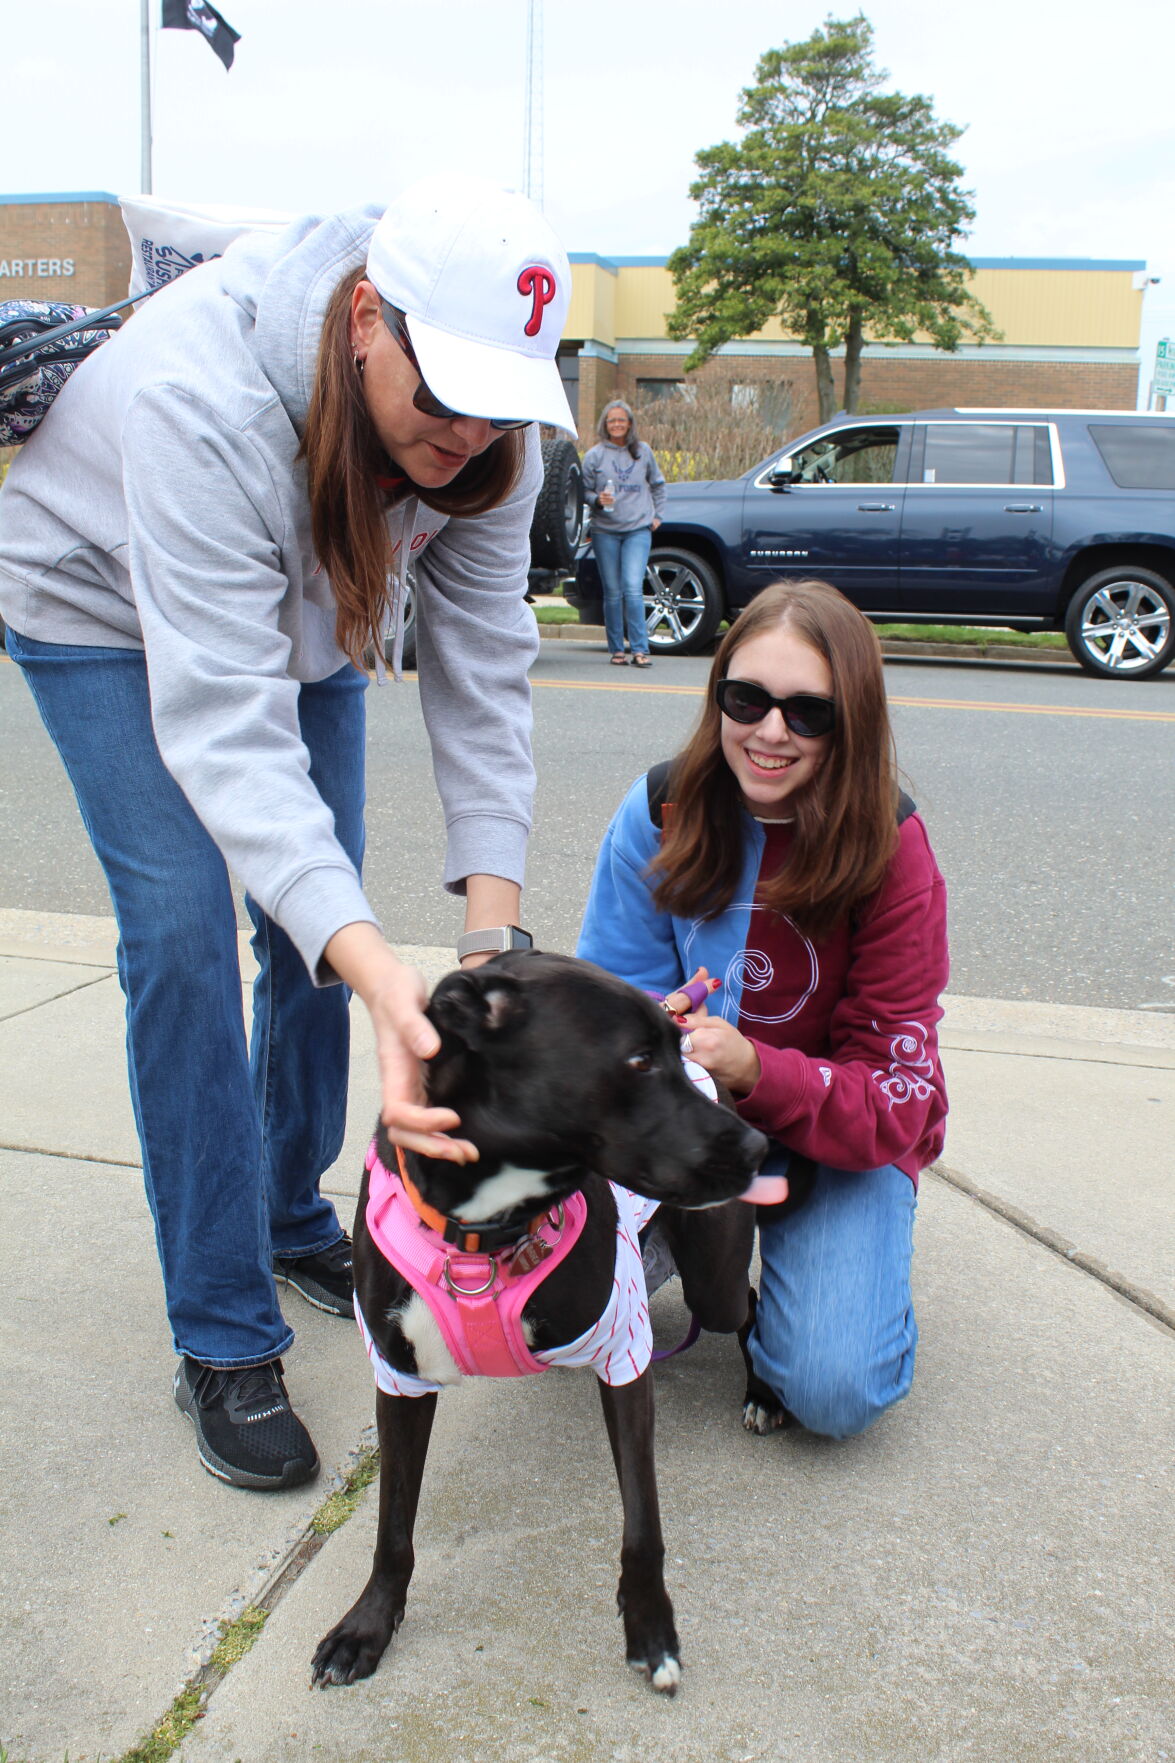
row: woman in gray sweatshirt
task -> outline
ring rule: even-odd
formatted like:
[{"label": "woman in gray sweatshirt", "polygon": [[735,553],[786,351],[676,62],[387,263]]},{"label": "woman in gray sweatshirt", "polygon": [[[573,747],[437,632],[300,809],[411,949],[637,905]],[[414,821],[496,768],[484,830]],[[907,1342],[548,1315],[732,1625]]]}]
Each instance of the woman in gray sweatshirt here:
[{"label": "woman in gray sweatshirt", "polygon": [[635,666],[650,667],[648,632],[644,613],[643,584],[654,532],[659,524],[665,497],[665,481],[650,446],[639,439],[632,410],[623,400],[615,399],[606,404],[598,423],[599,443],[587,451],[583,463],[585,497],[592,512],[592,544],[602,583],[607,645],[613,665],[626,665],[625,631]]},{"label": "woman in gray sweatshirt", "polygon": [[[423,1107],[419,1061],[437,1050],[421,975],[399,963],[362,891],[365,649],[401,627],[405,563],[415,566],[420,693],[448,835],[444,885],[465,897],[465,961],[526,936],[516,930],[533,789],[528,675],[538,636],[525,596],[532,510],[542,475],[535,421],[575,430],[554,359],[571,286],[566,256],[536,208],[479,180],[432,178],[389,207],[297,221],[284,235],[250,235],[164,289],[74,373],[12,466],[0,497],[0,606],[9,645],[63,759],[111,892],[118,927],[131,1089],[178,1363],[175,1399],[195,1423],[204,1466],[234,1485],[276,1489],[314,1476],[318,1454],[286,1396],[279,1357],[293,1341],[276,1298],[275,1276],[332,1314],[351,1315],[350,1245],[318,1183],[341,1149],[345,1121],[349,987],[366,1003],[374,1026],[384,1121],[394,1141],[435,1156],[468,1159],[454,1112]],[[230,872],[245,885],[259,967],[246,1046]]]}]

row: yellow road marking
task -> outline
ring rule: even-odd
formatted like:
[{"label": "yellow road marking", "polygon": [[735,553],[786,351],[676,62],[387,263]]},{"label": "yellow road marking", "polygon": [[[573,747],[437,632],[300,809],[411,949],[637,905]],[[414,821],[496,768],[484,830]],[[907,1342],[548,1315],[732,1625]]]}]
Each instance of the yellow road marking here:
[{"label": "yellow road marking", "polygon": [[[926,698],[894,695],[889,698],[889,704],[903,707],[973,711],[1170,723],[1175,722],[1175,711],[1121,709],[1093,706],[1055,706],[1039,704]],[[610,680],[592,681],[544,677],[532,678],[531,685],[574,690],[630,692],[701,697],[705,689],[699,686],[654,684],[629,678],[623,682]]]},{"label": "yellow road marking", "polygon": [[1175,712],[1123,709],[1092,706],[1052,706],[993,701],[975,701],[897,696],[891,696],[888,703],[907,707],[973,710],[1066,717],[1091,717],[1100,719],[1175,722]]},{"label": "yellow road marking", "polygon": [[[1175,711],[1119,709],[1091,706],[1054,706],[993,701],[956,700],[947,698],[925,698],[893,695],[887,702],[899,707],[994,712],[1034,715],[1168,723],[1175,723]],[[630,692],[639,691],[645,694],[686,696],[700,698],[705,688],[697,686],[657,684],[643,681],[638,684],[635,679],[590,681],[532,676],[532,686],[573,690]],[[416,674],[406,672],[404,678],[410,682],[417,680]],[[11,660],[0,647],[0,661]]]}]

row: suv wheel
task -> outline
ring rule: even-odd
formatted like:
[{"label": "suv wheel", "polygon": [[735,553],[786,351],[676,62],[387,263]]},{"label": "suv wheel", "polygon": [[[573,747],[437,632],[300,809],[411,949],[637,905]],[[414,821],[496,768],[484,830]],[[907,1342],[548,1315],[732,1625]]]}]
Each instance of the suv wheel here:
[{"label": "suv wheel", "polygon": [[544,477],[535,507],[530,538],[532,568],[567,573],[573,570],[581,538],[584,514],[583,477],[579,456],[572,442],[561,436],[545,438],[541,444]]},{"label": "suv wheel", "polygon": [[1075,658],[1086,671],[1102,677],[1142,679],[1157,675],[1175,656],[1175,590],[1167,579],[1143,567],[1124,566],[1098,571],[1078,587],[1066,612],[1065,635]]},{"label": "suv wheel", "polygon": [[650,555],[644,586],[644,601],[650,648],[654,653],[687,655],[701,653],[713,639],[724,613],[723,595],[715,571],[709,563],[687,550],[655,546]]}]

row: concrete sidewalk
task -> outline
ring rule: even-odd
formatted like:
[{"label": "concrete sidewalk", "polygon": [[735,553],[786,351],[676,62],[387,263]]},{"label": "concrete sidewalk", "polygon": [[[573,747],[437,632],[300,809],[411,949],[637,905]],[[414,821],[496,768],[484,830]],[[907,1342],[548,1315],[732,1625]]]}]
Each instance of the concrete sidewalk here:
[{"label": "concrete sidewalk", "polygon": [[[113,1763],[149,1733],[206,1659],[221,1624],[257,1602],[271,1610],[253,1649],[212,1683],[201,1718],[177,1750],[184,1763],[543,1763],[550,1759],[929,1763],[933,1760],[1157,1763],[1175,1756],[1171,1463],[1175,1452],[1175,1229],[1170,1168],[1175,1126],[1175,1018],[950,998],[944,1039],[954,1111],[944,1167],[924,1180],[914,1273],[922,1337],[915,1393],[863,1439],[839,1446],[794,1433],[752,1440],[738,1426],[739,1366],[735,1343],[713,1337],[657,1370],[659,1473],[673,1595],[687,1663],[683,1692],[666,1704],[625,1670],[614,1604],[620,1510],[591,1376],[466,1385],[440,1402],[419,1520],[417,1566],[406,1623],[374,1678],[349,1690],[309,1691],[308,1657],[365,1581],[374,1527],[374,1488],[320,1548],[306,1543],[311,1518],[369,1435],[373,1388],[355,1330],[287,1298],[298,1339],[286,1362],[290,1390],[324,1457],[318,1485],[275,1497],[228,1490],[204,1473],[169,1392],[172,1361],[123,1068],[121,1007],[111,922],[0,911],[0,1327],[5,1375],[0,1405],[0,1610],[6,1667],[0,1687],[0,1754],[11,1763]],[[348,1218],[377,1097],[369,1036],[357,1011],[351,1137],[332,1186]],[[683,1316],[673,1283],[653,1301],[660,1341],[676,1339]],[[449,965],[448,950],[407,950],[433,977]]]}]

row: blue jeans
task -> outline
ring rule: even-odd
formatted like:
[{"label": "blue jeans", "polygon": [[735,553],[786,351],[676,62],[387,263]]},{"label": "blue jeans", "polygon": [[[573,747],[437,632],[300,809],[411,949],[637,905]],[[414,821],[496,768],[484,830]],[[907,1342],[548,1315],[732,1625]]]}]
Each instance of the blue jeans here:
[{"label": "blue jeans", "polygon": [[[175,1348],[203,1363],[227,1368],[262,1363],[285,1351],[294,1339],[277,1302],[270,1256],[315,1254],[343,1234],[333,1207],[319,1192],[319,1178],[340,1154],[344,1134],[349,1056],[348,992],[340,985],[317,989],[287,935],[247,897],[257,961],[251,1042],[246,1046],[233,894],[224,860],[163,763],[152,733],[146,665],[141,651],[45,644],[7,630],[7,650],[24,672],[47,730],[61,755],[111,894],[119,935],[118,974],[125,997],[130,1088]],[[349,665],[328,680],[300,687],[299,716],[313,781],[334,814],[338,838],[358,868],[363,856],[365,676]]]},{"label": "blue jeans", "polygon": [[[846,1172],[819,1166],[812,1195],[795,1213],[759,1227],[761,1277],[756,1321],[748,1344],[755,1371],[805,1428],[839,1440],[860,1432],[907,1393],[912,1385],[917,1334],[909,1286],[916,1193],[908,1176],[893,1165],[862,1172]],[[786,1152],[765,1162],[764,1173],[785,1172]]]},{"label": "blue jeans", "polygon": [[647,527],[621,533],[593,529],[592,544],[602,584],[607,647],[612,654],[624,653],[626,623],[629,644],[634,654],[648,654],[649,646],[643,596],[643,586],[652,540],[652,528]]}]

